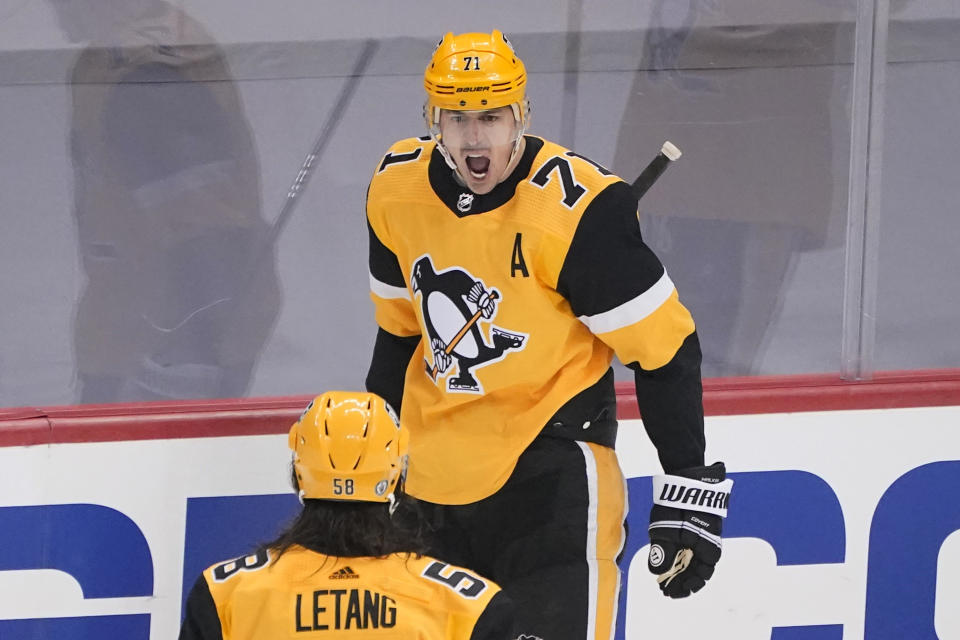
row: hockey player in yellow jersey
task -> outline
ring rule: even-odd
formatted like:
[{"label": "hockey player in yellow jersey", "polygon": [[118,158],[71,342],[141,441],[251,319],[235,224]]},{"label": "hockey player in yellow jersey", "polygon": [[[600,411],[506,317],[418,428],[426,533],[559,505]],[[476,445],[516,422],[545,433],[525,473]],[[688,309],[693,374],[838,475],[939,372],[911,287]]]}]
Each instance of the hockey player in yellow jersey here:
[{"label": "hockey player in yellow jersey", "polygon": [[642,240],[631,186],[600,165],[554,143],[526,133],[530,118],[525,67],[507,39],[497,31],[443,36],[426,68],[424,117],[430,135],[397,141],[376,165],[367,196],[371,295],[379,328],[366,384],[398,408],[411,433],[411,462],[407,488],[439,527],[432,553],[496,579],[516,604],[520,632],[546,638],[612,638],[620,578],[616,560],[625,540],[626,488],[614,449],[617,428],[612,356],[635,370],[637,402],[665,472],[653,482],[660,489],[650,519],[651,552],[647,563],[667,597],[684,597],[704,586],[719,558],[721,525],[730,486],[723,463],[705,466],[700,351],[695,326],[662,264]]},{"label": "hockey player in yellow jersey", "polygon": [[286,638],[453,640],[513,640],[513,604],[495,583],[471,571],[418,553],[422,544],[416,522],[408,516],[403,524],[391,518],[400,499],[407,462],[409,432],[398,424],[393,410],[376,394],[357,392],[328,392],[314,399],[289,431],[289,444],[293,452],[293,482],[304,505],[298,517],[277,539],[248,556],[213,565],[200,576],[189,595],[179,640],[278,640]]}]

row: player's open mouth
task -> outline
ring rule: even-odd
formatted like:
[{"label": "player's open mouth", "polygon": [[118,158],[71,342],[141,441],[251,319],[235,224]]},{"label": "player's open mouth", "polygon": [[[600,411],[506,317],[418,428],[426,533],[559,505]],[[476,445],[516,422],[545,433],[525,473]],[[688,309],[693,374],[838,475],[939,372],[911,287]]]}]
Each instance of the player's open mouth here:
[{"label": "player's open mouth", "polygon": [[466,165],[472,177],[477,180],[481,180],[485,178],[489,169],[490,162],[490,158],[480,155],[476,155],[468,154],[465,158]]}]

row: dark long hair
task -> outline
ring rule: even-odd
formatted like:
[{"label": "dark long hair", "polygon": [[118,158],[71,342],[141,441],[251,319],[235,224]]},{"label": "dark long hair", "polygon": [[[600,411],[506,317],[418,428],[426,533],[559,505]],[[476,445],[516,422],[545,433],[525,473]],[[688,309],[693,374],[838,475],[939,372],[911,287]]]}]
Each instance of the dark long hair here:
[{"label": "dark long hair", "polygon": [[[333,557],[383,557],[395,553],[403,553],[420,556],[427,552],[426,527],[415,500],[404,494],[402,478],[394,492],[399,506],[394,514],[390,514],[389,503],[309,499],[305,499],[303,508],[290,525],[275,539],[262,545],[280,556],[295,545]],[[294,472],[292,479],[294,489],[300,489]]]}]

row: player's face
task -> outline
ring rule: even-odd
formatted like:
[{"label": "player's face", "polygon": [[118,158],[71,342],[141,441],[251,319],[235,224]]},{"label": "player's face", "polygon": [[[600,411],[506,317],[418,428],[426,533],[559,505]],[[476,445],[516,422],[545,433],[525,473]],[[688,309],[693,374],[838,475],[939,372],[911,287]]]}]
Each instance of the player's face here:
[{"label": "player's face", "polygon": [[483,194],[490,192],[504,177],[517,136],[518,126],[510,106],[484,111],[463,111],[441,110],[439,126],[442,142],[456,163],[460,174],[474,193]]}]

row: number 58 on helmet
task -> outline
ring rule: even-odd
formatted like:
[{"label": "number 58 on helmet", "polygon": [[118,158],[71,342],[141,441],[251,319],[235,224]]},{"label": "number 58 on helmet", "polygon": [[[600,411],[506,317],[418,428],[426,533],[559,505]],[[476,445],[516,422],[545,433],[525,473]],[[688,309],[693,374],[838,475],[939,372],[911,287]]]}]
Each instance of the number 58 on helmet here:
[{"label": "number 58 on helmet", "polygon": [[408,430],[400,425],[395,413],[383,399],[376,394],[361,392],[330,391],[314,398],[288,432],[288,444],[293,453],[293,464],[302,499],[318,499],[393,503],[396,486],[406,471],[409,436]]}]

